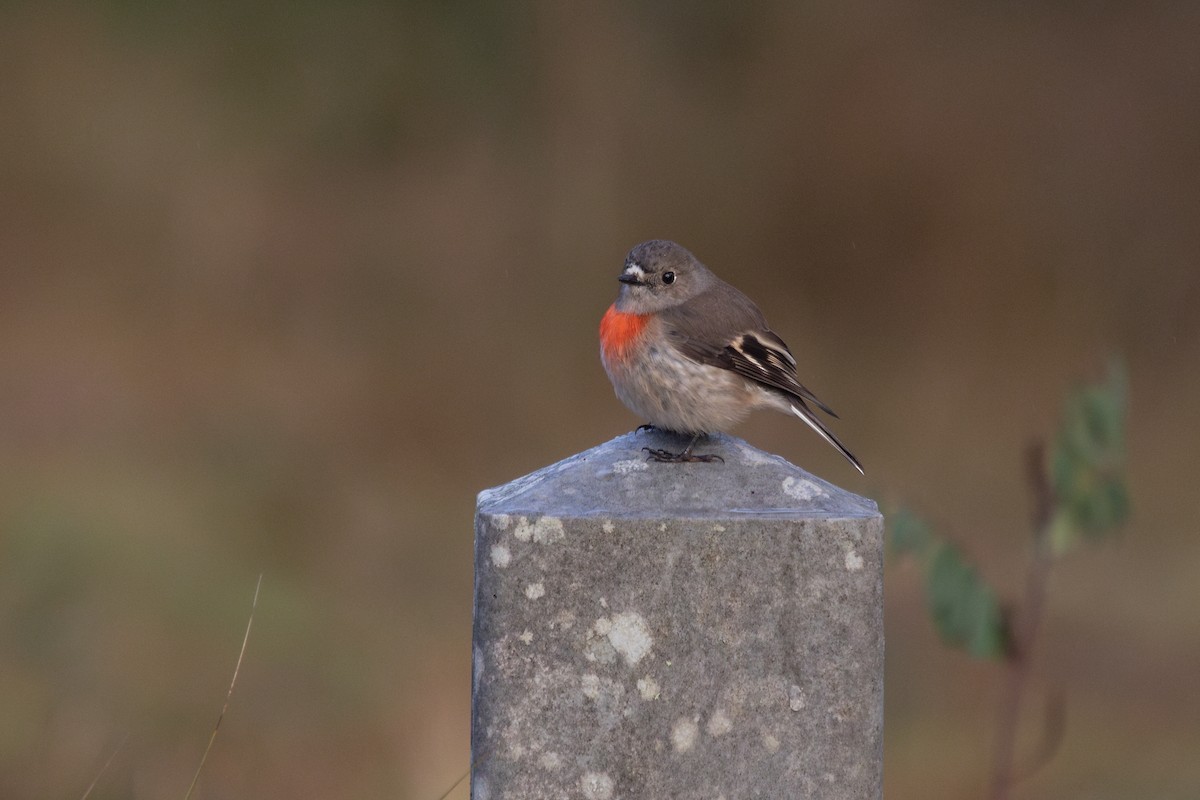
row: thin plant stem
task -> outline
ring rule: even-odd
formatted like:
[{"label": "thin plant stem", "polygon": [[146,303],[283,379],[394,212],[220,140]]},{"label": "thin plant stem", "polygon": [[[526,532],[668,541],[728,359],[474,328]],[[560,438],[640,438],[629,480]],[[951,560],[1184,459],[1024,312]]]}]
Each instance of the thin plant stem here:
[{"label": "thin plant stem", "polygon": [[443,794],[439,796],[438,800],[444,800],[470,775],[471,771],[470,768],[458,778]]},{"label": "thin plant stem", "polygon": [[260,572],[252,602],[252,606],[245,631],[243,641],[223,706],[212,731],[208,742],[196,771],[185,795],[184,800],[190,800],[208,756],[211,750],[224,716],[229,707],[230,701],[240,670],[246,650],[263,577]]},{"label": "thin plant stem", "polygon": [[81,800],[85,800],[89,797],[102,776],[103,776],[115,758],[123,748],[129,736],[128,731],[126,733],[110,755],[82,796]]},{"label": "thin plant stem", "polygon": [[1011,645],[1006,665],[1006,680],[1003,688],[989,797],[993,800],[1008,800],[1015,781],[1016,744],[1019,725],[1021,702],[1027,686],[1032,662],[1032,647],[1039,631],[1044,610],[1047,586],[1054,559],[1048,537],[1049,525],[1054,513],[1055,501],[1053,491],[1045,472],[1044,445],[1038,441],[1027,450],[1027,473],[1034,496],[1034,553],[1027,577],[1023,599],[1012,632]]},{"label": "thin plant stem", "polygon": [[1046,555],[1036,555],[1028,576],[1022,610],[1021,625],[1014,634],[1013,652],[1008,661],[1001,706],[991,792],[991,800],[1008,800],[1014,782],[1016,744],[1021,704],[1027,685],[1032,662],[1031,651],[1039,629],[1045,601],[1046,587],[1052,563],[1047,549]]}]

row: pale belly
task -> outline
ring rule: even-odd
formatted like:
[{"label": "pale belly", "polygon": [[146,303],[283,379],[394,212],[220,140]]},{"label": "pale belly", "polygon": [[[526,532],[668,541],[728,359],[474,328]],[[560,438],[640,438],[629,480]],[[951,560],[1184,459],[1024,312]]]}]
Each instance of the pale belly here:
[{"label": "pale belly", "polygon": [[639,346],[622,360],[608,359],[602,351],[602,361],[618,397],[629,409],[655,427],[682,433],[707,433],[729,430],[757,407],[779,408],[782,399],[730,371],[698,363],[669,350],[667,345]]}]

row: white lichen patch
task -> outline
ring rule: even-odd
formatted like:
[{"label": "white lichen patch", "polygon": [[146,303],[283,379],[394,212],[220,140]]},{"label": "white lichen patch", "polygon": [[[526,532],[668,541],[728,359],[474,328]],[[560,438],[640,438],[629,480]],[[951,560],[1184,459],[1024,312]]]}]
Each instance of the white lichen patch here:
[{"label": "white lichen patch", "polygon": [[792,711],[799,711],[806,707],[807,701],[805,694],[798,685],[792,684],[789,688],[788,692],[789,698],[789,706]]},{"label": "white lichen patch", "polygon": [[639,694],[643,700],[649,701],[659,699],[661,692],[661,688],[657,682],[649,675],[644,678],[638,679],[636,684]]},{"label": "white lichen patch", "polygon": [[618,681],[592,673],[587,673],[579,677],[579,691],[588,711],[595,715],[596,723],[606,730],[610,730],[618,721],[629,704],[626,701],[626,687]]},{"label": "white lichen patch", "polygon": [[594,700],[598,700],[601,693],[601,684],[599,676],[588,672],[581,677],[581,687],[583,695],[589,699]]},{"label": "white lichen patch", "polygon": [[496,514],[492,516],[492,521],[495,528],[501,531],[505,530],[511,525],[511,516],[507,514]]},{"label": "white lichen patch", "polygon": [[607,534],[612,534],[615,530],[615,524],[611,521],[605,521],[602,525],[602,530]]},{"label": "white lichen patch", "polygon": [[501,544],[496,544],[490,550],[490,555],[492,563],[499,568],[505,568],[511,563],[511,552],[507,547]]},{"label": "white lichen patch", "polygon": [[485,668],[484,663],[484,658],[482,650],[477,646],[473,648],[473,684],[474,688],[478,688],[483,677]]},{"label": "white lichen patch", "polygon": [[643,617],[635,612],[624,612],[613,616],[607,635],[612,645],[630,667],[635,665],[652,650],[653,642],[649,627]]},{"label": "white lichen patch", "polygon": [[782,463],[786,465],[786,463],[782,458],[764,452],[752,447],[738,447],[738,453],[743,463],[753,465],[762,465],[767,464],[774,465]]},{"label": "white lichen patch", "polygon": [[580,777],[580,784],[583,795],[586,800],[609,800],[613,797],[614,785],[613,779],[605,773],[587,772]]},{"label": "white lichen patch", "polygon": [[549,544],[564,539],[565,533],[561,520],[555,517],[544,516],[531,523],[527,517],[522,516],[518,520],[513,532],[514,537],[520,541],[526,542],[531,541],[541,544]]},{"label": "white lichen patch", "polygon": [[782,489],[784,493],[795,499],[807,502],[819,497],[828,497],[827,491],[814,482],[801,478],[790,476],[782,480]]},{"label": "white lichen patch", "polygon": [[714,524],[713,531],[720,533],[727,531],[724,525],[718,524]]},{"label": "white lichen patch", "polygon": [[713,737],[719,737],[729,732],[732,728],[732,722],[726,714],[723,709],[717,709],[710,717],[706,725],[706,730],[709,735]]},{"label": "white lichen patch", "polygon": [[615,462],[612,466],[612,470],[615,474],[626,475],[635,472],[645,471],[650,467],[647,461],[636,459]]},{"label": "white lichen patch", "polygon": [[528,645],[532,643],[534,637],[533,632],[527,629],[517,638],[525,644]]},{"label": "white lichen patch", "polygon": [[550,620],[549,626],[552,630],[556,628],[562,630],[566,630],[572,627],[576,620],[575,614],[569,610],[562,610]]},{"label": "white lichen patch", "polygon": [[602,663],[611,663],[619,653],[629,666],[634,666],[652,650],[653,642],[649,627],[643,617],[635,612],[626,612],[609,617],[599,617],[587,631],[584,655],[590,661],[598,661]]},{"label": "white lichen patch", "polygon": [[857,554],[853,547],[848,545],[844,560],[844,564],[847,570],[852,571],[860,571],[864,565],[864,560],[861,556]]},{"label": "white lichen patch", "polygon": [[780,749],[781,743],[775,736],[769,733],[765,733],[763,736],[762,741],[765,748],[771,753],[775,753]]},{"label": "white lichen patch", "polygon": [[535,543],[547,544],[562,540],[565,536],[564,528],[560,519],[552,517],[542,517],[535,526],[533,536]]},{"label": "white lichen patch", "polygon": [[682,753],[691,750],[699,733],[699,729],[696,720],[689,718],[681,718],[674,723],[671,732],[671,741],[676,752]]},{"label": "white lichen patch", "polygon": [[[584,652],[584,656],[588,661],[609,664],[615,662],[618,654],[606,635],[597,633],[595,625],[587,631]],[[607,618],[602,618],[607,623]]]},{"label": "white lichen patch", "polygon": [[543,769],[550,770],[556,770],[560,768],[562,761],[558,753],[553,751],[547,751],[540,756],[539,763]]},{"label": "white lichen patch", "polygon": [[526,585],[524,592],[527,598],[531,600],[535,600],[542,597],[546,594],[544,583],[540,582],[537,582]]}]

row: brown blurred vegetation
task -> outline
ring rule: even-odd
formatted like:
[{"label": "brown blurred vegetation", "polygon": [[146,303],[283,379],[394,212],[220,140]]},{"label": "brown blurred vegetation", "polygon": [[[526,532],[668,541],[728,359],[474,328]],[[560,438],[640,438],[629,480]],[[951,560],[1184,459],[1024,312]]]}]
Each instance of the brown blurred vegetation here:
[{"label": "brown blurred vegetation", "polygon": [[[434,798],[467,767],[473,494],[637,425],[613,397],[596,358],[595,331],[626,249],[646,237],[673,237],[756,298],[800,359],[803,377],[843,415],[838,430],[868,466],[865,482],[806,430],[779,417],[755,418],[738,433],[854,490],[909,504],[955,535],[1001,589],[1015,593],[1028,541],[1020,455],[1029,438],[1051,432],[1064,390],[1119,351],[1131,368],[1130,483],[1136,514],[1119,542],[1076,557],[1055,576],[1036,692],[1066,686],[1068,731],[1060,757],[1023,787],[1024,798],[1177,798],[1200,792],[1200,624],[1196,413],[1200,371],[1200,13],[1194,3],[636,3],[309,3],[7,3],[0,12],[0,714],[0,797],[79,797],[123,733],[130,738],[92,797],[182,797],[228,684],[258,571],[266,577],[242,678],[201,783],[202,797]],[[998,687],[996,669],[940,647],[926,620],[916,576],[902,568],[888,573],[887,797],[978,797],[985,782]]]}]

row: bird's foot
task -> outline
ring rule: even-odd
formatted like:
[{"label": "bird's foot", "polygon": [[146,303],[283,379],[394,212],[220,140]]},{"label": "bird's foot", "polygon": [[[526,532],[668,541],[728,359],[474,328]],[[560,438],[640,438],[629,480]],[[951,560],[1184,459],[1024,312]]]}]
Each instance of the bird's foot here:
[{"label": "bird's foot", "polygon": [[718,455],[712,454],[701,455],[692,453],[690,448],[680,453],[673,453],[667,450],[644,447],[643,450],[649,454],[649,459],[662,463],[712,463],[718,461],[724,464],[724,459]]},{"label": "bird's foot", "polygon": [[643,431],[651,432],[657,430],[655,426],[649,423],[640,425],[635,429],[634,433],[639,433]]}]

